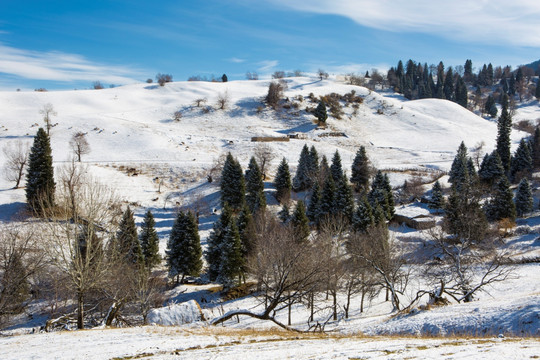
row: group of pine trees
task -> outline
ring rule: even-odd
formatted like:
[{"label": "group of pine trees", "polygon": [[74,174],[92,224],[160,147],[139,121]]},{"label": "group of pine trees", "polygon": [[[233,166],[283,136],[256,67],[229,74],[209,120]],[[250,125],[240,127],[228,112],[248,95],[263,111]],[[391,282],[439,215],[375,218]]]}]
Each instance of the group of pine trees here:
[{"label": "group of pine trees", "polygon": [[[534,169],[540,166],[540,128],[536,128],[535,134],[530,140],[522,139],[514,154],[511,153],[511,133],[512,121],[508,108],[508,97],[504,96],[501,114],[498,120],[498,130],[495,149],[491,154],[486,154],[477,170],[472,159],[468,154],[467,149],[463,141],[459,147],[449,174],[449,181],[451,185],[450,194],[446,203],[442,193],[441,185],[436,181],[432,191],[431,207],[445,210],[445,221],[448,232],[459,236],[465,236],[480,240],[487,229],[487,221],[501,221],[506,220],[513,224],[517,216],[523,216],[533,211],[533,198],[529,180]],[[515,197],[511,187],[511,183],[518,184]]]}]

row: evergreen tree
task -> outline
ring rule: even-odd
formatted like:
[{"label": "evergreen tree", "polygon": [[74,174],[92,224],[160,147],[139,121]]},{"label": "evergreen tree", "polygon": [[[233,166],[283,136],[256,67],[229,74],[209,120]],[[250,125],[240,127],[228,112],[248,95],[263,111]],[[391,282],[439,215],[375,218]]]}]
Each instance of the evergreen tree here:
[{"label": "evergreen tree", "polygon": [[503,176],[496,185],[494,194],[491,200],[486,207],[486,212],[487,216],[490,220],[495,221],[501,220],[506,218],[514,221],[516,217],[516,209],[515,205],[513,201],[513,194],[510,188],[510,184],[506,176]]},{"label": "evergreen tree", "polygon": [[469,84],[471,84],[473,79],[472,64],[472,60],[468,59],[467,59],[464,66],[464,81]]},{"label": "evergreen tree", "polygon": [[290,175],[289,168],[287,161],[284,156],[277,170],[276,176],[274,180],[274,185],[276,189],[276,194],[275,196],[279,203],[287,202],[290,197],[290,193],[292,185],[291,184],[291,179]]},{"label": "evergreen tree", "polygon": [[311,222],[317,223],[320,215],[320,208],[319,210],[321,199],[321,190],[318,182],[315,182],[315,183],[312,189],[311,194],[310,200],[307,211],[306,213]]},{"label": "evergreen tree", "polygon": [[244,274],[245,264],[244,258],[242,254],[242,245],[239,232],[236,225],[233,220],[224,229],[222,242],[220,248],[221,252],[219,268],[219,274],[217,278],[217,281],[228,286],[234,283],[234,279],[238,278],[238,284],[243,274]]},{"label": "evergreen tree", "polygon": [[494,185],[505,173],[502,163],[498,154],[495,150],[490,154],[485,155],[479,170],[479,177],[481,181],[489,185],[490,187]]},{"label": "evergreen tree", "polygon": [[348,180],[345,174],[343,174],[342,178],[337,182],[335,200],[335,207],[338,213],[342,214],[344,218],[346,218],[351,223],[354,210],[354,200],[351,186],[348,184]]},{"label": "evergreen tree", "polygon": [[352,164],[351,181],[354,185],[357,192],[362,191],[367,191],[369,185],[370,169],[370,162],[367,156],[366,151],[364,146],[361,146],[357,152]]},{"label": "evergreen tree", "polygon": [[341,158],[338,151],[336,150],[332,159],[332,162],[330,167],[330,171],[334,181],[336,184],[342,179],[343,175],[343,171],[341,162]]},{"label": "evergreen tree", "polygon": [[386,219],[389,220],[393,217],[394,213],[394,201],[392,191],[389,180],[387,175],[383,175],[379,169],[372,183],[372,189],[368,195],[368,199],[372,208],[375,210],[378,204],[380,206]]},{"label": "evergreen tree", "polygon": [[360,201],[353,216],[352,223],[352,227],[355,232],[365,233],[369,227],[373,226],[375,222],[372,209],[365,195]]},{"label": "evergreen tree", "polygon": [[205,256],[208,266],[208,274],[211,281],[215,281],[218,277],[220,273],[222,246],[225,234],[225,230],[233,221],[231,208],[226,203],[219,218],[214,224],[207,241],[207,248],[205,252]]},{"label": "evergreen tree", "polygon": [[226,202],[230,206],[233,211],[239,211],[242,207],[245,200],[245,184],[242,169],[238,161],[228,152],[222,171],[220,188],[221,190],[221,203],[223,207]]},{"label": "evergreen tree", "polygon": [[510,150],[511,142],[510,137],[512,125],[512,121],[511,116],[508,111],[508,97],[505,95],[503,98],[502,109],[501,114],[498,120],[498,133],[496,143],[496,148],[504,168],[507,173],[510,169],[511,155],[511,148]]},{"label": "evergreen tree", "polygon": [[494,99],[492,95],[489,95],[486,101],[484,108],[484,112],[488,114],[493,118],[494,118],[497,116],[498,110]]},{"label": "evergreen tree", "polygon": [[455,96],[454,98],[456,102],[457,103],[462,106],[462,107],[467,108],[468,100],[468,93],[466,84],[462,77],[458,75],[457,77],[455,91]]},{"label": "evergreen tree", "polygon": [[385,211],[386,218],[387,220],[391,220],[394,216],[395,212],[395,203],[393,195],[393,191],[390,182],[389,178],[387,174],[384,174],[384,178],[383,189],[385,190],[386,194],[386,198],[387,208],[382,209]]},{"label": "evergreen tree", "polygon": [[330,169],[327,158],[325,155],[323,155],[320,162],[319,169],[318,180],[320,184],[324,184],[325,183],[328,176],[330,176]]},{"label": "evergreen tree", "polygon": [[312,186],[312,179],[310,175],[310,165],[311,163],[309,150],[306,144],[305,144],[301,152],[295,176],[293,179],[293,189],[297,192],[302,191],[308,189]]},{"label": "evergreen tree", "polygon": [[438,180],[434,183],[434,184],[432,188],[432,193],[431,198],[429,203],[429,207],[433,209],[442,209],[444,206],[444,198],[441,185],[440,184]]},{"label": "evergreen tree", "polygon": [[277,215],[281,222],[286,223],[288,222],[290,217],[290,213],[289,206],[285,203],[284,202],[280,211],[279,211]]},{"label": "evergreen tree", "polygon": [[319,224],[322,219],[329,217],[335,213],[336,211],[335,203],[336,187],[332,176],[328,176],[325,183],[321,193],[321,197],[318,208],[319,210],[319,219],[315,222]]},{"label": "evergreen tree", "polygon": [[522,217],[527,214],[533,211],[534,204],[533,199],[531,188],[527,179],[523,178],[520,182],[518,186],[515,202],[516,212],[517,216]]},{"label": "evergreen tree", "polygon": [[26,181],[26,198],[29,208],[39,213],[42,210],[54,206],[54,194],[55,190],[54,173],[52,162],[52,152],[49,137],[43,128],[39,128],[34,139],[33,145],[30,151]]},{"label": "evergreen tree", "polygon": [[312,145],[310,149],[309,156],[309,174],[311,178],[317,178],[319,171],[319,162],[318,153],[314,145]]},{"label": "evergreen tree", "polygon": [[521,177],[526,176],[531,173],[533,168],[532,164],[531,151],[527,142],[522,138],[518,147],[515,153],[514,157],[512,157],[511,162],[510,176],[513,181],[520,180]]},{"label": "evergreen tree", "polygon": [[135,265],[143,263],[143,255],[139,241],[133,213],[128,205],[124,213],[120,222],[116,237],[118,248],[117,250],[119,255],[123,258],[126,263]]},{"label": "evergreen tree", "polygon": [[484,240],[488,225],[484,212],[481,207],[479,201],[479,197],[473,192],[468,191],[463,193],[458,193],[454,186],[445,207],[445,217],[443,222],[444,228],[446,232],[453,235],[459,239],[464,239],[470,241],[479,242]]},{"label": "evergreen tree", "polygon": [[467,148],[463,142],[461,142],[456,155],[453,161],[449,175],[449,181],[456,190],[456,191],[461,192],[469,183],[468,157],[467,152]]},{"label": "evergreen tree", "polygon": [[301,200],[299,200],[296,205],[296,207],[291,217],[291,224],[295,230],[296,238],[298,241],[303,242],[307,241],[310,233],[309,220],[306,214],[306,210],[304,202]]},{"label": "evergreen tree", "polygon": [[449,67],[446,74],[444,82],[443,91],[445,98],[446,99],[452,101],[454,100],[454,79],[452,67]]},{"label": "evergreen tree", "polygon": [[436,94],[436,98],[443,99],[445,98],[444,93],[443,86],[444,88],[444,66],[442,61],[441,61],[438,66],[437,73],[437,79]]},{"label": "evergreen tree", "polygon": [[250,162],[246,171],[245,178],[245,186],[246,190],[245,201],[248,207],[252,214],[253,214],[259,211],[264,211],[266,207],[266,199],[264,191],[264,186],[263,177],[258,165],[254,157],[251,157]]},{"label": "evergreen tree", "polygon": [[202,268],[202,253],[196,218],[191,212],[185,212],[180,211],[178,214],[174,224],[167,244],[166,257],[170,277],[177,277],[177,283],[181,275],[180,282],[183,283],[185,276],[199,276]]},{"label": "evergreen tree", "polygon": [[155,229],[155,221],[153,215],[149,209],[144,217],[143,222],[141,229],[140,240],[142,254],[144,259],[144,263],[147,268],[150,269],[161,263],[161,257],[159,254],[159,238]]},{"label": "evergreen tree", "polygon": [[245,260],[252,254],[255,247],[256,237],[256,233],[255,222],[251,213],[246,203],[238,216],[236,221],[238,230],[239,231],[242,247],[242,254]]},{"label": "evergreen tree", "polygon": [[319,103],[313,114],[314,114],[318,121],[319,125],[325,125],[328,117],[325,103],[323,101],[319,101]]},{"label": "evergreen tree", "polygon": [[533,163],[533,168],[536,169],[540,167],[540,127],[536,126],[534,134],[530,144],[531,150],[531,155]]}]

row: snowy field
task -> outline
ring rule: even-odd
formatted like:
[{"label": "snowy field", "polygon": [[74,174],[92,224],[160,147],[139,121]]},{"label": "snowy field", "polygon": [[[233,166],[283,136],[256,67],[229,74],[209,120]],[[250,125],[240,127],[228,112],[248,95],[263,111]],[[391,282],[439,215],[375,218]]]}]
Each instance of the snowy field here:
[{"label": "snowy field", "polygon": [[[449,101],[431,99],[408,101],[394,94],[382,94],[330,80],[319,81],[309,78],[287,79],[288,87],[284,94],[298,109],[274,111],[262,105],[269,81],[237,81],[225,83],[191,82],[168,83],[164,88],[153,84],[139,84],[110,89],[51,92],[0,92],[0,148],[18,139],[31,142],[39,126],[44,126],[39,110],[47,103],[52,104],[58,115],[52,117],[51,141],[56,173],[73,157],[68,142],[74,132],[86,133],[92,151],[82,159],[87,172],[112,188],[123,201],[134,206],[138,224],[148,208],[154,213],[162,254],[178,208],[197,202],[201,208],[200,232],[203,248],[216,216],[213,211],[219,204],[218,185],[205,180],[219,156],[230,151],[245,168],[258,143],[250,141],[252,137],[280,137],[297,134],[301,139],[265,143],[274,152],[266,185],[269,205],[276,205],[270,190],[272,176],[282,157],[286,157],[293,173],[303,144],[313,145],[330,159],[336,150],[340,152],[344,169],[349,170],[358,147],[365,146],[369,157],[377,168],[390,171],[391,185],[400,187],[414,169],[427,178],[432,171],[447,171],[462,140],[471,149],[484,142],[483,153],[493,151],[497,130],[496,121],[478,116]],[[355,297],[350,319],[328,323],[332,335],[325,336],[284,333],[268,330],[272,325],[250,318],[230,319],[222,329],[196,323],[177,327],[150,326],[124,329],[106,329],[0,337],[0,359],[42,359],[61,358],[96,359],[140,357],[161,359],[178,358],[236,358],[250,354],[249,358],[340,359],[398,359],[467,358],[488,359],[534,358],[540,355],[540,264],[517,265],[508,282],[496,284],[474,302],[424,310],[415,309],[409,314],[392,317],[390,304],[380,297],[373,299],[364,313],[360,314]],[[202,304],[204,316],[208,319],[234,309],[258,310],[258,300],[249,297],[223,303],[213,302],[205,287],[183,286],[171,290],[169,300],[178,303],[193,299]],[[355,113],[352,106],[345,107],[342,119],[328,118],[328,129],[317,129],[313,116],[302,110],[317,105],[309,100],[309,95],[346,94],[353,90],[364,99]],[[521,231],[506,239],[503,247],[512,251],[517,259],[540,257],[540,214],[536,213],[528,219],[519,220]],[[25,204],[24,189],[12,189],[13,185],[2,178],[0,182],[0,222],[12,222]],[[429,235],[407,228],[398,228],[391,231],[394,239],[407,243],[421,243]],[[532,101],[517,109],[514,119],[536,121],[540,116],[538,101]],[[306,326],[307,310],[301,305],[295,305],[292,316],[294,326],[301,329]],[[27,320],[4,334],[27,332],[37,324]],[[225,110],[215,109],[218,96],[227,96],[230,102]],[[512,130],[513,149],[526,133]],[[323,308],[317,315],[322,322],[329,316]],[[179,109],[183,117],[175,122],[171,115]],[[202,107],[196,107],[195,99],[208,99]],[[409,206],[401,212],[426,212]],[[285,310],[277,318],[286,322]],[[341,132],[346,136],[326,136]],[[161,179],[163,184],[158,194],[158,183]],[[398,334],[405,337],[380,337]],[[0,165],[5,161],[0,151]],[[420,336],[441,336],[435,339]]]}]

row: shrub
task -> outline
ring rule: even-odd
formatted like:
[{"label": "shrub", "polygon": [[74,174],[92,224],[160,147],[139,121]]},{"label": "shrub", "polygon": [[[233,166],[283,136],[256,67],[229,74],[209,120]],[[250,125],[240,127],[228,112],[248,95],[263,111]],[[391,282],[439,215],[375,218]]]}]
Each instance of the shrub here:
[{"label": "shrub", "polygon": [[158,73],[156,76],[156,81],[160,84],[158,85],[163,86],[168,82],[172,82],[172,75],[168,74],[164,74]]}]

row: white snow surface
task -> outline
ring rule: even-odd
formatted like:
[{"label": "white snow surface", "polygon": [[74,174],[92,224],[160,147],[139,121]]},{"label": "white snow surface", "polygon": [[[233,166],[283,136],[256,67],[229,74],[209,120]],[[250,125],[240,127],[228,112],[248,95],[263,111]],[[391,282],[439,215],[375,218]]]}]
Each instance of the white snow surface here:
[{"label": "white snow surface", "polygon": [[174,303],[167,306],[150,310],[147,320],[148,323],[154,325],[163,325],[167,326],[172,325],[181,325],[203,320],[202,311],[198,303],[194,300],[190,300],[179,304]]}]

